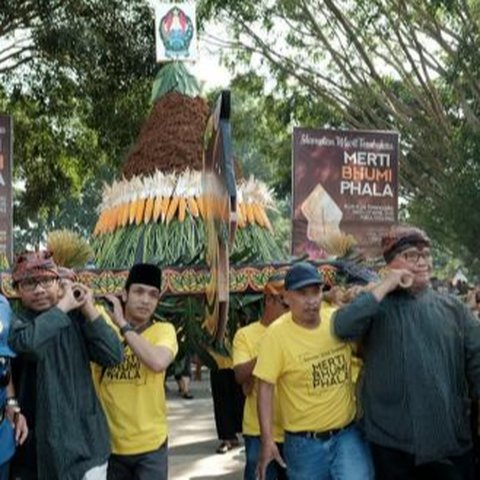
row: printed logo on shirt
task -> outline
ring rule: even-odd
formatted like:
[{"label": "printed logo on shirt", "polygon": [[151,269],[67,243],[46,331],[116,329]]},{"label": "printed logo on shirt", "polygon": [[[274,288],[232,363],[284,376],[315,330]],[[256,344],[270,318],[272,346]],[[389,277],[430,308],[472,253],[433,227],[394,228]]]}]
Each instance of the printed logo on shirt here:
[{"label": "printed logo on shirt", "polygon": [[141,385],[146,383],[146,379],[145,370],[137,356],[132,353],[130,349],[126,349],[124,353],[124,359],[122,363],[113,367],[107,368],[101,381],[111,383],[125,383]]},{"label": "printed logo on shirt", "polygon": [[343,346],[327,352],[321,355],[305,357],[303,361],[307,363],[306,368],[308,371],[308,389],[311,394],[321,393],[322,390],[339,386],[348,382],[350,378],[350,367],[347,359],[347,355]]}]

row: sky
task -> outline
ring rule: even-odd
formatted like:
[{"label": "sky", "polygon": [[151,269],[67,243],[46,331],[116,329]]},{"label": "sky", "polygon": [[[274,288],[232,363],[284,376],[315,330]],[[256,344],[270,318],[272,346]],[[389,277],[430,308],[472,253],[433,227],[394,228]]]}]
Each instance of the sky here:
[{"label": "sky", "polygon": [[191,67],[191,71],[204,86],[207,91],[219,87],[228,87],[231,79],[231,75],[225,67],[220,64],[220,52],[216,51],[217,47],[213,47],[204,40],[200,38],[199,45],[199,60]]},{"label": "sky", "polygon": [[198,60],[194,63],[187,63],[192,72],[204,87],[206,91],[221,87],[226,88],[229,86],[232,75],[225,66],[221,65],[221,48],[212,41],[211,33],[217,38],[227,38],[227,32],[218,25],[211,23],[206,27],[205,31],[209,32],[209,35],[202,35],[202,33],[197,33],[198,55]]}]

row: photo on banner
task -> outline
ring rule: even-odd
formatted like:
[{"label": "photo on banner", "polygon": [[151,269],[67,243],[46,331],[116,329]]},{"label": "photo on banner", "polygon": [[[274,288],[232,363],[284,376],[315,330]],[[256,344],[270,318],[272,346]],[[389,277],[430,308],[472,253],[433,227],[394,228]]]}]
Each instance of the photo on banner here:
[{"label": "photo on banner", "polygon": [[357,242],[357,248],[368,258],[380,256],[380,237],[398,220],[398,154],[399,136],[398,132],[382,131],[354,131],[296,128],[293,133],[293,199],[292,218],[293,226],[292,253],[296,255],[309,254],[311,258],[322,258],[325,254],[320,245],[324,239],[347,234],[353,235]]}]

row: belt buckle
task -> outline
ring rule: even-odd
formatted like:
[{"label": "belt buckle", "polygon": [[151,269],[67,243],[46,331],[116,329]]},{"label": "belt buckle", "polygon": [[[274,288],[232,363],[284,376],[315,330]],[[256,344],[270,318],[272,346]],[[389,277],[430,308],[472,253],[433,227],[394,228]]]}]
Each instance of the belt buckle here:
[{"label": "belt buckle", "polygon": [[310,437],[311,438],[315,440],[324,440],[330,436],[329,433],[330,432],[325,432],[313,431],[315,432],[311,432]]},{"label": "belt buckle", "polygon": [[333,429],[334,430],[330,430],[319,432],[320,431],[312,432],[311,433],[311,438],[315,439],[316,440],[327,440],[333,437],[339,430]]}]

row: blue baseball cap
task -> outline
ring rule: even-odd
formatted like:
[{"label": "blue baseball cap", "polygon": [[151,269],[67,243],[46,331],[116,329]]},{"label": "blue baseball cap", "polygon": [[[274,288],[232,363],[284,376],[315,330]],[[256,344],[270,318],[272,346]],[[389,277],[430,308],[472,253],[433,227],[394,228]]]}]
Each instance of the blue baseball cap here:
[{"label": "blue baseball cap", "polygon": [[291,267],[285,277],[285,290],[289,291],[298,290],[307,286],[316,285],[322,285],[324,282],[322,275],[318,271],[316,267],[310,263],[306,262],[299,262]]},{"label": "blue baseball cap", "polygon": [[7,357],[14,357],[16,356],[12,349],[8,345],[8,338],[10,322],[11,315],[11,311],[10,307],[6,298],[0,295],[0,356]]}]

